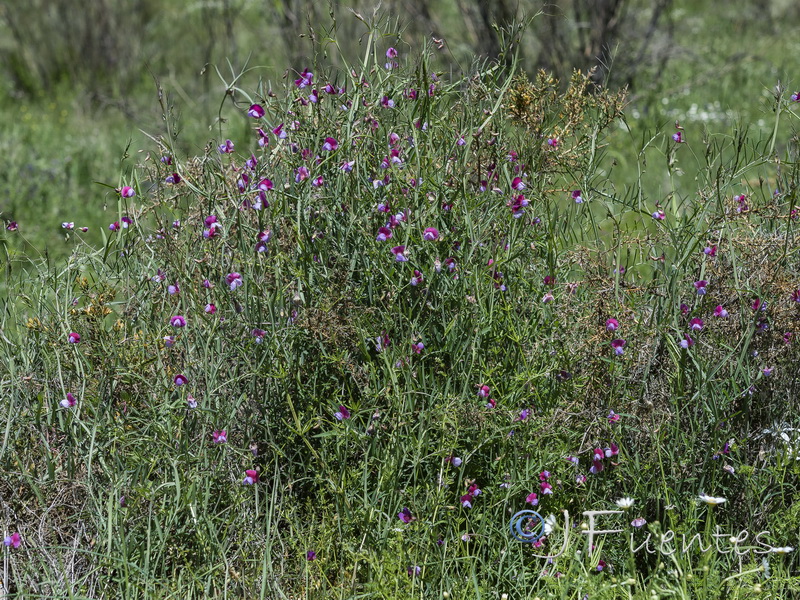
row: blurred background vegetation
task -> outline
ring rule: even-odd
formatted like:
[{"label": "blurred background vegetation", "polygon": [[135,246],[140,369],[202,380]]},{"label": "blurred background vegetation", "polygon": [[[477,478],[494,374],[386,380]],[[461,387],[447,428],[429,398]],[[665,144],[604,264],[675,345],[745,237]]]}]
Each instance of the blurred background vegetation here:
[{"label": "blurred background vegetation", "polygon": [[[77,8],[72,0],[11,0],[0,5],[0,145],[5,163],[0,176],[0,212],[3,220],[20,222],[20,235],[0,242],[10,252],[32,257],[64,255],[69,251],[60,225],[64,220],[91,227],[86,242],[98,244],[114,210],[106,205],[110,190],[94,181],[116,186],[135,152],[146,145],[146,135],[163,135],[165,125],[156,82],[161,85],[178,126],[176,147],[188,155],[200,154],[209,140],[245,127],[243,118],[221,104],[225,90],[216,68],[228,76],[250,67],[241,86],[281,87],[286,77],[315,63],[336,65],[338,53],[326,54],[328,35],[336,18],[337,39],[346,58],[360,53],[360,25],[350,11],[370,16],[376,5],[358,0],[328,4],[307,0],[185,0],[166,3],[155,0],[97,0]],[[770,130],[774,121],[769,115],[774,85],[791,79],[800,51],[800,5],[790,0],[731,0],[722,11],[712,0],[561,0],[545,4],[499,0],[393,0],[382,3],[378,12],[404,32],[394,44],[407,55],[429,42],[439,47],[438,61],[443,73],[468,71],[477,57],[496,57],[501,50],[501,37],[494,25],[535,16],[519,50],[525,71],[547,68],[565,82],[573,68],[595,69],[595,82],[611,87],[629,86],[628,125],[639,139],[680,119],[689,141],[701,139],[700,128],[713,132],[730,131],[732,127]],[[612,176],[622,182],[636,173],[631,143],[615,144],[611,139],[609,155],[616,165]],[[659,196],[661,181],[648,181],[649,192]]]}]

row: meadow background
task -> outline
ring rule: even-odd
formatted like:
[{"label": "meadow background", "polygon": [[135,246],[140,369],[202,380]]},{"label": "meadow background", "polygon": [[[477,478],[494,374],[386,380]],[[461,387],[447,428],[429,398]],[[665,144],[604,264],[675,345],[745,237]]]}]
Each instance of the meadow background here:
[{"label": "meadow background", "polygon": [[[800,331],[797,220],[798,7],[789,1],[683,2],[558,2],[526,14],[510,2],[397,2],[324,6],[311,2],[95,2],[76,12],[71,2],[37,0],[0,6],[1,254],[0,505],[4,590],[12,597],[297,597],[644,598],[793,597],[800,587],[794,548],[800,545],[797,335]],[[513,540],[507,528],[510,515],[526,507],[558,517],[566,508],[579,529],[583,510],[613,509],[624,496],[635,504],[608,521],[643,542],[669,529],[688,535],[769,530],[773,552],[648,554],[606,541],[590,554],[577,542],[552,564],[538,558],[570,533],[556,527],[539,548]],[[726,498],[712,508],[699,495]],[[267,114],[247,116],[253,102]]]}]

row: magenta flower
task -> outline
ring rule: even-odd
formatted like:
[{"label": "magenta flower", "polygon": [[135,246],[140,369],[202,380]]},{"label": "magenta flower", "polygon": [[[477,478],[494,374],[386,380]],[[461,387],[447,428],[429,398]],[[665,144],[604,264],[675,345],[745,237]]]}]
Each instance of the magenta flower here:
[{"label": "magenta flower", "polygon": [[227,434],[226,430],[215,430],[212,434],[213,442],[216,444],[223,444],[227,442]]},{"label": "magenta flower", "polygon": [[515,177],[512,182],[511,188],[516,191],[520,191],[525,190],[526,186],[523,180],[519,177]]},{"label": "magenta flower", "polygon": [[415,287],[419,285],[424,282],[424,278],[422,273],[415,269],[412,277],[409,284]]},{"label": "magenta flower", "polygon": [[460,497],[460,501],[463,507],[466,508],[472,508],[472,502],[474,501],[474,497],[470,494],[465,494]]},{"label": "magenta flower", "polygon": [[590,473],[594,474],[598,474],[604,470],[604,466],[602,462],[598,460],[594,460],[592,464],[592,467],[590,467]]},{"label": "magenta flower", "polygon": [[525,501],[533,506],[537,506],[539,502],[539,500],[536,492],[532,492],[527,496]]},{"label": "magenta flower", "polygon": [[163,340],[164,338],[165,347],[170,348],[174,346],[176,342],[176,338],[173,336],[164,336]]},{"label": "magenta flower", "polygon": [[550,495],[553,493],[552,489],[552,485],[548,482],[546,481],[542,481],[540,485],[542,495]]},{"label": "magenta flower", "polygon": [[310,173],[307,167],[303,166],[299,166],[295,171],[295,182],[298,183],[302,182],[310,176]]},{"label": "magenta flower", "polygon": [[245,471],[246,476],[243,481],[243,485],[252,485],[258,482],[259,478],[258,471],[250,469]]},{"label": "magenta flower", "polygon": [[626,344],[626,340],[622,339],[616,339],[611,341],[611,345],[615,352],[617,356],[624,354],[624,348]]},{"label": "magenta flower", "polygon": [[694,283],[694,287],[696,288],[698,296],[699,295],[705,295],[706,293],[706,287],[709,283],[705,280],[700,280],[695,282]]},{"label": "magenta flower", "polygon": [[398,513],[398,517],[403,523],[408,524],[414,520],[415,520],[410,511],[406,506]]},{"label": "magenta flower", "polygon": [[647,522],[643,517],[637,517],[639,518],[635,518],[631,523],[631,527],[632,526],[635,528],[640,528],[644,526]]},{"label": "magenta flower", "polygon": [[406,247],[403,245],[391,248],[391,252],[395,255],[397,262],[405,262],[409,260],[405,255]]},{"label": "magenta flower", "polygon": [[579,204],[583,203],[584,199],[582,198],[582,194],[581,190],[574,190],[571,195],[574,202]]},{"label": "magenta flower", "polygon": [[558,138],[548,138],[547,142],[548,146],[553,147],[551,148],[556,148],[558,147],[560,142],[559,142]]},{"label": "magenta flower", "polygon": [[125,187],[120,188],[119,193],[121,197],[126,198],[130,198],[135,196],[135,191],[132,187],[128,186],[123,186]]},{"label": "magenta flower", "polygon": [[666,216],[665,212],[661,209],[659,209],[651,215],[653,219],[658,220],[665,220]]},{"label": "magenta flower", "polygon": [[108,229],[112,232],[116,232],[120,230],[120,227],[119,222],[114,222],[110,224],[109,223]]},{"label": "magenta flower", "polygon": [[416,565],[412,565],[407,568],[407,573],[409,577],[418,576],[420,575],[422,570],[420,566]]},{"label": "magenta flower", "polygon": [[617,445],[611,442],[610,446],[605,448],[604,451],[605,457],[608,458],[618,455],[619,451],[619,449]]},{"label": "magenta flower", "polygon": [[172,295],[176,295],[181,291],[177,282],[173,283],[175,284],[170,284],[167,289],[169,294]]},{"label": "magenta flower", "polygon": [[708,256],[713,257],[715,257],[717,253],[717,246],[715,245],[711,245],[713,246],[708,246],[704,248],[703,252]]},{"label": "magenta flower", "polygon": [[683,143],[684,141],[682,133],[682,131],[676,131],[672,136],[673,141],[677,143]]},{"label": "magenta flower", "polygon": [[387,96],[383,96],[381,100],[381,106],[385,108],[394,108],[395,104],[393,100]]},{"label": "magenta flower", "polygon": [[68,392],[65,398],[60,401],[61,406],[66,409],[72,408],[77,405],[77,401],[74,397],[73,394]]},{"label": "magenta flower", "polygon": [[17,231],[18,229],[18,223],[15,221],[10,221],[6,227],[7,231]]},{"label": "magenta flower", "polygon": [[80,342],[81,338],[80,334],[79,334],[75,332],[71,332],[68,336],[68,342],[72,344],[76,344]]},{"label": "magenta flower", "polygon": [[753,311],[766,311],[767,302],[757,297],[752,303],[751,307]]},{"label": "magenta flower", "polygon": [[186,319],[180,315],[176,315],[170,318],[170,325],[176,328],[181,328],[186,326]]},{"label": "magenta flower", "polygon": [[316,552],[313,550],[308,550],[306,554],[306,558],[309,562],[315,560],[317,556]]},{"label": "magenta flower", "polygon": [[74,222],[62,222],[62,224],[61,225],[63,229],[71,230],[74,229]]},{"label": "magenta flower", "polygon": [[398,52],[395,48],[391,47],[387,49],[386,53],[386,57],[389,59],[393,59],[397,57],[398,56]]},{"label": "magenta flower", "polygon": [[702,319],[696,317],[690,320],[690,329],[693,331],[700,331],[704,328],[704,323]]},{"label": "magenta flower", "polygon": [[688,334],[684,334],[684,338],[679,342],[679,344],[683,349],[687,349],[693,346],[695,342],[694,341]]},{"label": "magenta flower", "polygon": [[619,422],[621,418],[619,414],[617,414],[612,410],[610,410],[610,411],[607,418],[610,424],[611,423],[615,423]]},{"label": "magenta flower", "polygon": [[794,290],[791,296],[791,300],[797,303],[800,303],[800,289]]},{"label": "magenta flower", "polygon": [[445,463],[453,464],[452,465],[457,468],[460,467],[463,461],[460,457],[452,456],[448,456],[450,457],[445,458]]},{"label": "magenta flower", "polygon": [[218,311],[216,307],[213,303],[209,303],[205,306],[204,311],[208,314],[214,314]]},{"label": "magenta flower", "polygon": [[197,408],[198,403],[192,394],[188,394],[187,397],[187,405],[189,409],[193,409]]},{"label": "magenta flower", "polygon": [[4,545],[7,547],[11,547],[15,549],[21,545],[21,537],[19,533],[16,532],[4,538]]},{"label": "magenta flower", "polygon": [[485,385],[480,385],[478,388],[478,392],[477,392],[480,397],[487,398],[490,394],[490,388],[489,386],[484,384]]},{"label": "magenta flower", "polygon": [[344,405],[340,405],[339,410],[334,413],[334,417],[339,421],[350,419],[351,415],[348,409]]},{"label": "magenta flower", "polygon": [[439,237],[439,232],[436,228],[430,227],[424,230],[423,237],[424,241],[436,241]]},{"label": "magenta flower", "polygon": [[338,141],[332,137],[326,137],[323,145],[321,150],[328,151],[333,151],[337,149],[339,145]]},{"label": "magenta flower", "polygon": [[243,285],[243,280],[241,275],[237,272],[232,272],[226,276],[226,282],[229,286],[231,291],[235,290]]},{"label": "magenta flower", "polygon": [[266,114],[262,106],[258,104],[252,104],[247,112],[248,116],[258,119],[263,117]]},{"label": "magenta flower", "polygon": [[614,318],[610,318],[606,320],[605,326],[607,331],[611,332],[616,331],[619,327],[619,322]]},{"label": "magenta flower", "polygon": [[174,384],[179,387],[188,383],[188,378],[182,374],[177,374],[174,378]]},{"label": "magenta flower", "polygon": [[419,341],[421,342],[414,343],[413,342],[411,346],[413,351],[417,354],[421,354],[425,347],[423,343],[424,342]]},{"label": "magenta flower", "polygon": [[720,305],[719,305],[715,307],[714,312],[713,311],[714,316],[722,318],[727,318],[729,315],[728,311],[725,309]]}]

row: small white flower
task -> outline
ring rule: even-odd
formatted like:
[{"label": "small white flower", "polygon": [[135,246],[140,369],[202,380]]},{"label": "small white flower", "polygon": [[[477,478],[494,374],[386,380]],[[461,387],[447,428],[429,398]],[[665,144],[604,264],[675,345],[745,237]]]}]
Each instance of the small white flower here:
[{"label": "small white flower", "polygon": [[629,497],[624,497],[615,501],[616,505],[623,510],[627,510],[632,507],[635,501]]},{"label": "small white flower", "polygon": [[794,551],[794,547],[790,547],[786,546],[788,547],[772,547],[771,552],[778,554],[786,554],[790,553]]},{"label": "small white flower", "polygon": [[556,518],[554,514],[549,514],[544,521],[543,531],[543,535],[546,536],[550,535],[554,529],[556,524]]},{"label": "small white flower", "polygon": [[701,494],[699,497],[700,500],[712,506],[722,504],[726,502],[726,499],[721,497],[717,497]]}]

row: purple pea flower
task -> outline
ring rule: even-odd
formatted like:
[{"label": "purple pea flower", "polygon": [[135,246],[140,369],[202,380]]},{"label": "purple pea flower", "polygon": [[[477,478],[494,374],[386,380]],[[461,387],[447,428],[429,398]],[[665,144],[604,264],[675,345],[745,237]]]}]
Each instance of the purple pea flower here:
[{"label": "purple pea flower", "polygon": [[694,287],[696,288],[698,296],[699,295],[705,295],[706,293],[706,288],[708,284],[709,283],[705,280],[701,280],[694,282]]},{"label": "purple pea flower", "polygon": [[130,198],[135,196],[135,191],[132,187],[128,186],[123,186],[125,187],[120,188],[119,193],[121,197],[126,198]]},{"label": "purple pea flower", "polygon": [[344,405],[340,405],[339,410],[334,413],[334,417],[340,421],[348,419],[352,416],[349,411]]},{"label": "purple pea flower", "polygon": [[243,285],[243,280],[241,275],[237,272],[232,272],[226,276],[226,282],[229,286],[231,291],[235,290]]},{"label": "purple pea flower", "polygon": [[317,556],[316,552],[313,550],[308,550],[306,554],[306,558],[309,562],[315,560]]},{"label": "purple pea flower", "polygon": [[72,408],[77,405],[77,401],[74,397],[73,394],[68,392],[65,398],[60,401],[61,406],[66,409]]},{"label": "purple pea flower", "polygon": [[247,112],[248,116],[258,119],[263,117],[266,114],[262,106],[258,104],[252,104]]},{"label": "purple pea flower", "polygon": [[574,202],[579,204],[583,203],[584,199],[583,199],[581,190],[574,190],[571,195]]},{"label": "purple pea flower", "polygon": [[321,150],[328,151],[333,151],[337,149],[339,145],[338,141],[332,137],[326,137],[323,145]]},{"label": "purple pea flower", "polygon": [[186,326],[186,318],[180,315],[176,315],[170,318],[170,325],[176,328],[181,328]]},{"label": "purple pea flower", "polygon": [[258,471],[250,469],[245,471],[246,476],[243,481],[243,485],[252,485],[258,482],[259,478]]},{"label": "purple pea flower", "polygon": [[617,356],[624,354],[624,348],[626,344],[626,340],[622,339],[616,339],[611,341],[611,345],[615,352]]},{"label": "purple pea flower", "polygon": [[75,332],[71,332],[68,336],[68,342],[72,344],[76,344],[80,342],[81,338],[80,334],[79,334]]},{"label": "purple pea flower", "polygon": [[403,245],[391,248],[391,252],[395,255],[397,262],[404,262],[409,261],[405,254],[407,248]]},{"label": "purple pea flower", "polygon": [[616,331],[619,327],[619,322],[614,318],[610,318],[606,320],[605,326],[607,331],[611,332]]},{"label": "purple pea flower", "polygon": [[693,346],[695,342],[694,341],[688,334],[684,334],[684,338],[679,342],[679,344],[683,349],[687,349]]},{"label": "purple pea flower", "polygon": [[216,444],[223,444],[227,442],[227,434],[226,430],[215,430],[212,434],[213,442]]},{"label": "purple pea flower", "polygon": [[408,524],[414,520],[415,520],[410,511],[406,506],[398,513],[398,517],[403,523]]},{"label": "purple pea flower", "polygon": [[220,154],[228,154],[233,153],[234,149],[234,143],[230,139],[226,139],[225,143],[219,145],[217,149]]},{"label": "purple pea flower", "polygon": [[714,310],[713,314],[717,317],[723,318],[727,318],[729,315],[728,310],[724,309],[722,305],[718,305]]},{"label": "purple pea flower", "polygon": [[177,374],[174,378],[174,385],[179,387],[188,383],[188,378],[182,374]]},{"label": "purple pea flower", "polygon": [[696,317],[690,320],[690,329],[693,331],[700,331],[704,328],[704,323],[702,319]]},{"label": "purple pea flower", "polygon": [[15,549],[21,545],[21,537],[19,533],[16,532],[4,538],[4,545],[7,547],[11,547]]},{"label": "purple pea flower", "polygon": [[439,237],[439,232],[436,228],[430,227],[424,230],[423,237],[424,241],[436,241]]}]

